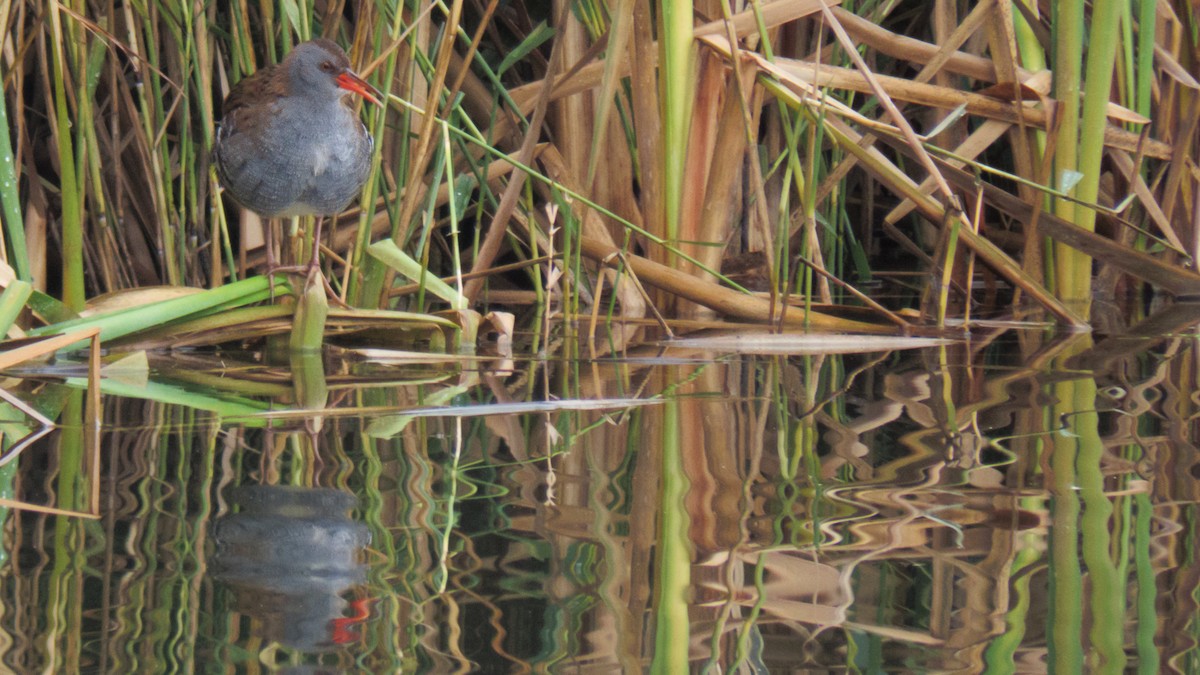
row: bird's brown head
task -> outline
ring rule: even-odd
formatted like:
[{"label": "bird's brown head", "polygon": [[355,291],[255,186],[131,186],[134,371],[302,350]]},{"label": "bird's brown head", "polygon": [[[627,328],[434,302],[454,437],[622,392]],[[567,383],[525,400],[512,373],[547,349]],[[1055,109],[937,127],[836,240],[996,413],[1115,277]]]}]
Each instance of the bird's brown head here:
[{"label": "bird's brown head", "polygon": [[339,98],[349,92],[359,96],[376,105],[380,105],[379,92],[351,69],[349,59],[344,51],[332,41],[321,38],[300,44],[288,54],[284,61],[294,93],[297,89],[310,95],[325,98]]}]

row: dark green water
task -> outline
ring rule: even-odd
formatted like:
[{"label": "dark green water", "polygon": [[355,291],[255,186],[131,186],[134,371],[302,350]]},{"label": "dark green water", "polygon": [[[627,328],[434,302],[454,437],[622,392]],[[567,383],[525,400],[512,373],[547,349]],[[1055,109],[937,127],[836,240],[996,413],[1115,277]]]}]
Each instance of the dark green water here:
[{"label": "dark green water", "polygon": [[156,357],[148,384],[115,374],[106,381],[95,477],[80,381],[8,379],[5,388],[50,414],[60,426],[13,455],[10,448],[35,424],[6,404],[0,486],[8,499],[88,513],[97,498],[96,519],[5,508],[0,570],[0,659],[14,672],[770,672],[1199,672],[1196,530],[1199,476],[1195,341],[1189,335],[1138,340],[994,330],[943,347],[842,355],[723,355],[691,349],[644,349],[621,360],[446,364],[379,363],[261,366],[229,355]]}]

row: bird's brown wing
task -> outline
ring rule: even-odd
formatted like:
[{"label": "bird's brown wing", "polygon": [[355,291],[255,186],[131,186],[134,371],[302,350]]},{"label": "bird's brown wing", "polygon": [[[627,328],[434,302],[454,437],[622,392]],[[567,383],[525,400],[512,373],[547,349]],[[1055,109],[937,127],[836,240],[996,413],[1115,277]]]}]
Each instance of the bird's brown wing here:
[{"label": "bird's brown wing", "polygon": [[238,127],[245,116],[255,110],[263,110],[270,107],[261,104],[268,101],[274,101],[287,95],[286,86],[287,77],[277,77],[281,64],[276,64],[262,68],[239,81],[232,89],[223,102],[221,124],[225,133],[229,133]]}]

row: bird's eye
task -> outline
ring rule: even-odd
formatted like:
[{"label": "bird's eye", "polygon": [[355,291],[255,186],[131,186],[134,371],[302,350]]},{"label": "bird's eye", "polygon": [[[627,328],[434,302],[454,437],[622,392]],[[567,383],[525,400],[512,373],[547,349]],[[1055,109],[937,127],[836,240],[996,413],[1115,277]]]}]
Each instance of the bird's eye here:
[{"label": "bird's eye", "polygon": [[320,66],[321,70],[325,72],[333,72],[335,69],[335,65],[330,61],[323,61]]}]

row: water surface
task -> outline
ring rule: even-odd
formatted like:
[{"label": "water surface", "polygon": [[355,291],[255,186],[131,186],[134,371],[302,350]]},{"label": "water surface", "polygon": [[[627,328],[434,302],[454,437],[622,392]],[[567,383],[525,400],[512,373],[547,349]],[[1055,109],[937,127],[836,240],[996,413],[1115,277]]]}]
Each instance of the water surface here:
[{"label": "water surface", "polygon": [[6,498],[97,516],[92,518],[6,507],[0,565],[0,652],[6,669],[63,672],[778,672],[1079,671],[1198,672],[1196,536],[1198,479],[1195,341],[1189,335],[1110,338],[994,328],[932,348],[844,354],[726,354],[690,347],[645,347],[614,359],[260,364],[239,354],[154,356],[149,381],[112,371],[105,384],[96,468],[91,464],[82,383],[46,372],[5,386],[55,419],[58,427],[13,454],[14,444],[39,426],[14,408],[6,408],[0,485]]}]

